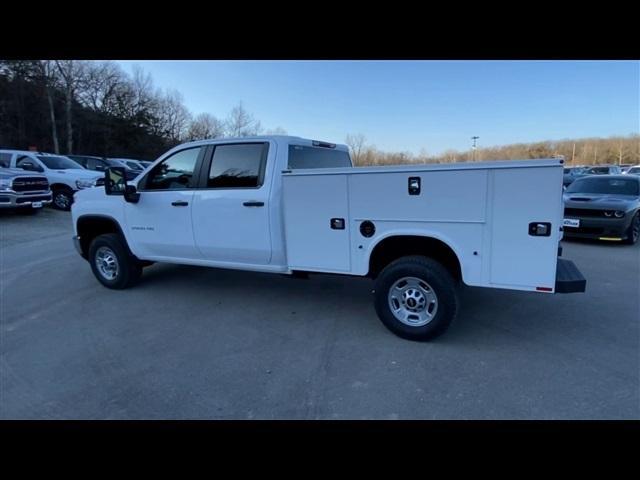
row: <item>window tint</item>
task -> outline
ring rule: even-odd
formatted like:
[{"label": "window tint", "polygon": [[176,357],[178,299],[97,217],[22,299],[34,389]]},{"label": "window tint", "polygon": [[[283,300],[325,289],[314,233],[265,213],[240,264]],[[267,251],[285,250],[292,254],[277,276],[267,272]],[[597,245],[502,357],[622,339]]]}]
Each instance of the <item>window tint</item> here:
[{"label": "window tint", "polygon": [[26,164],[30,164],[33,166],[28,166],[25,170],[31,171],[35,171],[42,172],[43,170],[36,160],[26,155],[21,155],[23,156],[18,157],[16,161],[16,168],[23,168]]},{"label": "window tint", "polygon": [[94,170],[107,170],[105,169],[109,166],[105,162],[99,159],[93,159],[91,158],[86,160],[86,164],[84,164],[85,167],[89,169]]},{"label": "window tint", "polygon": [[145,189],[150,190],[177,190],[190,188],[194,188],[194,172],[198,157],[203,147],[201,147],[183,150],[174,154],[156,166],[149,174],[146,181]]},{"label": "window tint", "polygon": [[69,158],[61,156],[50,156],[38,155],[37,157],[47,168],[56,170],[75,169],[82,169],[83,167],[78,163],[74,161]]},{"label": "window tint", "polygon": [[0,167],[8,168],[10,165],[10,160],[12,155],[8,153],[0,153]]},{"label": "window tint", "polygon": [[263,167],[268,147],[268,143],[255,143],[251,144],[219,145],[215,147],[212,163],[208,177],[207,186],[210,188],[222,188],[257,187],[262,184],[262,179]]},{"label": "window tint", "polygon": [[640,185],[637,179],[633,178],[628,179],[610,178],[604,177],[600,178],[589,177],[576,180],[566,190],[567,193],[598,194],[607,194],[630,195],[639,196]]},{"label": "window tint", "polygon": [[344,151],[318,147],[311,147],[295,145],[289,145],[289,155],[288,164],[289,168],[294,169],[326,168],[341,167],[351,167],[351,162],[348,152]]}]

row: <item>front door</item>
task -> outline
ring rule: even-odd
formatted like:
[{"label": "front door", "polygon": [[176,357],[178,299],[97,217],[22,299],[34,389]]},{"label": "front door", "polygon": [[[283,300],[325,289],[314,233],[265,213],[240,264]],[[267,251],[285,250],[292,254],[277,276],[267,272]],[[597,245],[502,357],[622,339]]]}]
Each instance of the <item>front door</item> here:
[{"label": "front door", "polygon": [[135,253],[142,258],[197,259],[202,258],[195,246],[191,217],[194,193],[197,182],[196,173],[204,155],[205,147],[195,147],[178,151],[154,167],[138,184],[140,198],[138,203],[126,203],[125,212],[128,232],[133,241]]}]

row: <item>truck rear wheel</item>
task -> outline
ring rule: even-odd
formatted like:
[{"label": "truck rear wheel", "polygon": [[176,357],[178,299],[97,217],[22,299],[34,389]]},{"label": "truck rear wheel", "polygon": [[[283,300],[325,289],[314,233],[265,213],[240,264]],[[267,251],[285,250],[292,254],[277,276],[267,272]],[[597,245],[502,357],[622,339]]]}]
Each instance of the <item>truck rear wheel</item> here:
[{"label": "truck rear wheel", "polygon": [[112,289],[123,289],[132,286],[140,279],[142,272],[142,266],[140,262],[130,254],[126,245],[120,234],[116,234],[110,233],[97,236],[90,244],[88,258],[93,272],[97,279],[105,286]]},{"label": "truck rear wheel", "polygon": [[374,290],[376,311],[380,319],[387,328],[400,337],[411,340],[422,341],[434,338],[445,332],[456,315],[458,303],[455,280],[446,268],[433,259],[420,256],[407,256],[394,261],[385,268],[377,278]]}]

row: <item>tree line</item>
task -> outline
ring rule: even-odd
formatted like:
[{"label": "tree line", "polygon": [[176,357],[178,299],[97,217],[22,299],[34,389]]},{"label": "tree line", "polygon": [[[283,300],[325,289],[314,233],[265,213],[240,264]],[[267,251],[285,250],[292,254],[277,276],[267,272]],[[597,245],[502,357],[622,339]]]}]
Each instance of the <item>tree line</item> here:
[{"label": "tree line", "polygon": [[112,157],[131,157],[143,159],[152,159],[181,142],[210,138],[246,136],[261,134],[287,134],[281,127],[267,131],[246,109],[240,101],[223,120],[209,113],[194,115],[186,108],[180,91],[156,89],[150,75],[137,66],[129,76],[116,62],[108,61],[46,60],[0,60],[0,148],[26,149],[34,147],[38,150],[63,154],[85,154]]},{"label": "tree line", "polygon": [[438,155],[429,155],[424,149],[417,155],[407,152],[382,152],[373,145],[368,143],[366,137],[361,134],[351,134],[346,136],[346,142],[349,146],[354,164],[361,166],[370,165],[387,165],[411,163],[443,163],[496,160],[509,160],[564,157],[566,165],[623,164],[640,164],[640,134],[635,133],[625,136],[614,136],[607,138],[587,138],[512,144],[503,146],[487,147],[464,151],[448,150]]}]

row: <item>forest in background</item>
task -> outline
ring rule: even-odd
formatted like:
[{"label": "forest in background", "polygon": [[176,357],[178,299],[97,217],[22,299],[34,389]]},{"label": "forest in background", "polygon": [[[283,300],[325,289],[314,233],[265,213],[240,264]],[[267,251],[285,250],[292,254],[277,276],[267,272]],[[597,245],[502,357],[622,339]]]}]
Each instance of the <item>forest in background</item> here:
[{"label": "forest in background", "polygon": [[[151,160],[179,143],[198,139],[248,136],[262,134],[288,134],[282,127],[267,129],[240,102],[223,118],[210,113],[192,114],[185,106],[179,90],[162,90],[154,86],[152,76],[137,67],[130,76],[114,61],[45,60],[0,60],[0,148],[21,149],[35,148],[47,152],[147,159]],[[613,163],[640,163],[640,136],[637,132],[629,135],[604,138],[570,139],[479,148],[465,151],[448,150],[438,155],[430,155],[424,150],[419,154],[404,152],[385,152],[378,149],[361,134],[349,134],[344,141],[349,145],[355,165],[381,165],[411,163],[446,163],[468,161],[545,158],[563,156],[569,165]]]}]

